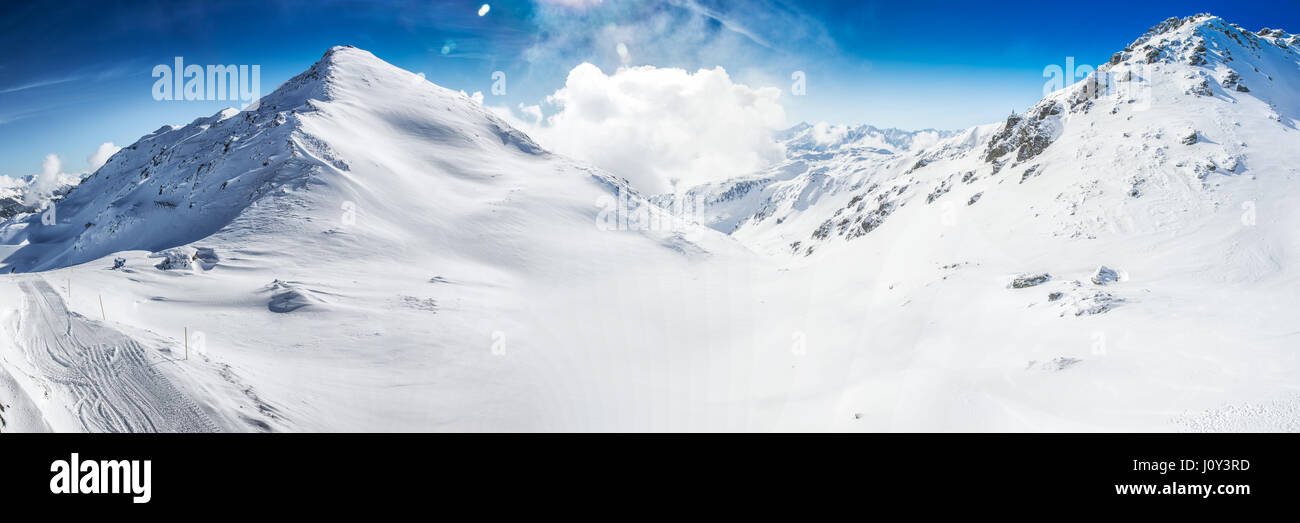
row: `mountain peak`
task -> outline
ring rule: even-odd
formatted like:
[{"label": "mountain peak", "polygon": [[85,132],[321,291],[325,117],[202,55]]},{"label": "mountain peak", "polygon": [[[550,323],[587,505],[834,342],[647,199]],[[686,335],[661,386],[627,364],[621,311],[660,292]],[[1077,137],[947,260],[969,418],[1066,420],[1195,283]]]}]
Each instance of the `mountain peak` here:
[{"label": "mountain peak", "polygon": [[1146,64],[1165,63],[1184,63],[1194,66],[1212,66],[1216,63],[1232,62],[1234,50],[1239,56],[1250,55],[1256,58],[1263,58],[1263,54],[1277,52],[1295,58],[1300,50],[1300,38],[1279,29],[1266,28],[1253,32],[1208,13],[1204,13],[1182,18],[1169,18],[1154,26],[1123,50],[1114,54],[1108,64],[1114,66],[1122,62]]},{"label": "mountain peak", "polygon": [[[262,197],[303,198],[297,193],[310,187],[316,196],[357,191],[352,168],[369,174],[363,178],[397,186],[438,171],[454,177],[474,170],[462,166],[507,161],[529,162],[548,155],[535,142],[459,91],[443,88],[352,46],[339,46],[329,49],[321,59],[246,110],[227,109],[182,127],[166,126],[133,143],[69,192],[59,204],[58,221],[49,224],[34,214],[0,224],[0,238],[4,238],[6,225],[32,240],[0,262],[0,269],[30,271],[79,263],[124,250],[158,250],[184,244],[211,235],[252,209]],[[429,157],[461,159],[454,169],[425,163]],[[404,144],[396,151],[384,144]]]},{"label": "mountain peak", "polygon": [[325,52],[322,57],[305,71],[293,77],[259,102],[258,107],[266,107],[273,111],[305,105],[310,100],[329,101],[337,99],[343,93],[378,87],[405,87],[417,82],[419,76],[392,65],[365,50],[349,45],[333,46]]},{"label": "mountain peak", "polygon": [[319,68],[327,71],[332,69],[343,68],[365,65],[385,65],[393,67],[368,51],[349,45],[336,45],[327,50],[312,68]]}]

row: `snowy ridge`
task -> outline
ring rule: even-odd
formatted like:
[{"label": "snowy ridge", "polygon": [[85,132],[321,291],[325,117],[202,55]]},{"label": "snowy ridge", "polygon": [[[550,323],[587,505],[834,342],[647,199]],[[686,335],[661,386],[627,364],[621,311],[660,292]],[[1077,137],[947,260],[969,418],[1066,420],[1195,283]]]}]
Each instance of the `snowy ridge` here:
[{"label": "snowy ridge", "polygon": [[[1294,36],[1275,30],[1247,32],[1210,15],[1164,21],[1090,76],[1001,121],[953,133],[902,133],[865,127],[797,126],[785,135],[788,160],[754,175],[644,200],[616,176],[543,151],[470,100],[353,48],[339,48],[249,110],[224,112],[180,128],[166,127],[120,152],[57,205],[56,225],[22,214],[0,225],[0,268],[17,271],[0,286],[0,401],[14,426],[27,430],[582,430],[1103,431],[1283,429],[1294,426],[1297,336],[1292,319],[1300,291],[1300,211],[1291,201],[1300,189],[1300,61]],[[74,370],[101,377],[118,363],[148,395],[133,408],[82,410],[79,405],[118,397],[114,391],[79,389]],[[681,208],[702,225],[647,226],[625,214],[657,215]],[[35,356],[70,352],[94,355],[69,369]],[[157,377],[138,370],[141,361],[167,369]],[[156,412],[185,411],[168,426]],[[195,350],[182,361],[184,331]]]},{"label": "snowy ridge", "polygon": [[816,124],[802,123],[784,131],[777,133],[776,137],[793,156],[808,153],[838,152],[843,153],[872,153],[888,155],[926,147],[955,133],[930,129],[918,131],[907,131],[896,129],[880,129],[867,125],[852,126],[832,125],[823,122]]},{"label": "snowy ridge", "polygon": [[[204,238],[222,228],[252,204],[270,193],[285,195],[339,177],[345,180],[349,167],[325,142],[311,132],[313,123],[381,93],[403,93],[406,103],[437,107],[446,112],[417,131],[444,147],[494,153],[504,147],[528,154],[544,154],[533,142],[460,94],[431,84],[355,48],[335,47],[309,69],[259,101],[255,109],[241,112],[231,108],[181,127],[166,126],[117,153],[57,206],[57,224],[44,225],[37,214],[5,225],[0,235],[8,243],[30,242],[2,262],[1,268],[24,272],[77,264],[123,250],[159,250]],[[398,127],[415,118],[395,107],[377,116]]]},{"label": "snowy ridge", "polygon": [[[1274,405],[1259,417],[1295,410],[1295,397],[1287,392],[1296,334],[1284,328],[1283,311],[1300,285],[1298,265],[1300,213],[1289,202],[1299,189],[1300,47],[1294,35],[1275,29],[1250,32],[1207,14],[1162,22],[1092,74],[999,123],[976,127],[897,157],[836,152],[811,158],[796,149],[787,163],[761,175],[683,191],[723,201],[700,214],[702,219],[761,253],[790,262],[791,272],[806,271],[808,293],[831,305],[816,310],[854,325],[868,345],[836,362],[863,362],[861,382],[839,400],[868,420],[882,415],[892,421],[861,426],[933,429],[1013,426],[1035,430],[1106,430],[1110,428],[1213,430],[1290,425],[1284,418],[1224,418],[1218,412],[1254,412],[1249,405]],[[1179,415],[1139,421],[1138,405]],[[1102,397],[1128,402],[1105,415],[1095,410]],[[1101,266],[1118,274],[1115,282],[1093,283]],[[1036,278],[1043,283],[1013,289],[1007,281]],[[880,393],[897,400],[897,405],[870,399]],[[1223,375],[1221,364],[1239,370],[1241,375]],[[942,421],[936,407],[954,418]],[[745,195],[727,201],[716,195]]]},{"label": "snowy ridge", "polygon": [[[2,316],[7,336],[0,346],[0,367],[19,368],[36,346],[57,346],[56,333],[25,327],[56,312],[32,305],[30,294],[48,288],[96,327],[71,350],[94,352],[124,346],[141,361],[185,370],[171,380],[191,401],[209,405],[222,430],[426,430],[477,423],[500,428],[529,422],[518,417],[555,378],[546,364],[518,366],[492,352],[495,336],[509,343],[510,354],[532,347],[585,346],[555,339],[549,327],[564,319],[534,322],[544,302],[580,286],[573,282],[607,280],[641,262],[680,274],[714,256],[735,257],[746,251],[719,233],[686,223],[669,229],[601,230],[603,201],[621,201],[627,212],[658,213],[619,178],[542,150],[467,96],[435,85],[355,48],[335,47],[316,64],[245,111],[229,109],[181,127],[165,126],[115,155],[56,206],[56,223],[45,225],[40,214],[20,214],[0,225],[0,269],[13,274],[0,288],[1,303],[19,313]],[[24,425],[62,430],[189,430],[160,422],[146,407],[115,418],[76,415],[78,396],[45,385],[54,366],[11,374],[14,386],[0,391],[0,402],[21,402],[20,411],[40,413]],[[201,334],[189,359],[181,359],[184,332]],[[89,359],[69,372],[91,372]],[[140,341],[127,346],[117,332]],[[505,379],[511,384],[484,388]]]},{"label": "snowy ridge", "polygon": [[869,173],[874,173],[936,143],[946,143],[958,132],[927,130],[913,132],[867,126],[844,126],[801,123],[776,135],[787,152],[787,160],[760,173],[731,180],[689,188],[678,194],[657,195],[650,200],[666,209],[688,209],[691,218],[722,232],[735,234],[742,228],[754,228],[767,221],[783,222],[791,216],[809,208],[817,199],[847,187],[860,187]]},{"label": "snowy ridge", "polygon": [[[1052,195],[1017,198],[1024,214],[1041,215],[1041,206],[1052,199],[1066,205],[1053,234],[1095,238],[1101,228],[1140,221],[1153,210],[1130,200],[1151,192],[1153,184],[1168,186],[1167,171],[1187,171],[1197,179],[1195,209],[1213,208],[1224,202],[1213,190],[1229,176],[1242,174],[1255,155],[1284,162],[1300,108],[1300,90],[1293,87],[1300,56],[1297,38],[1277,29],[1250,33],[1207,14],[1164,21],[1084,79],[1050,95],[1021,114],[1013,114],[1004,122],[946,135],[936,143],[897,156],[835,147],[820,149],[809,146],[814,129],[806,124],[794,130],[801,147],[790,147],[790,161],[767,174],[685,191],[713,195],[750,194],[756,182],[774,184],[761,203],[756,199],[746,208],[731,207],[703,218],[763,252],[808,255],[833,239],[855,240],[885,224],[890,214],[914,201],[929,206],[955,190],[961,207],[971,206],[1006,186],[1000,178],[1009,171],[1016,186],[1044,176],[1056,175]],[[1114,182],[1127,188],[1110,191],[1104,203],[1095,199],[1104,180],[1083,180],[1060,174],[1103,169],[1102,162],[1126,166],[1124,176]],[[1054,162],[1041,161],[1040,156],[1061,140],[1071,145]],[[1263,133],[1259,147],[1247,150],[1248,140],[1230,138],[1246,131]],[[1094,211],[1081,219],[1078,206],[1094,202]],[[792,183],[780,174],[801,171]],[[1200,141],[1196,146],[1182,147],[1182,140]],[[811,207],[809,197],[825,202]],[[798,187],[781,191],[780,183]],[[1104,160],[1098,152],[1117,155]],[[1147,201],[1166,201],[1159,194]],[[835,151],[813,155],[807,151]]]}]

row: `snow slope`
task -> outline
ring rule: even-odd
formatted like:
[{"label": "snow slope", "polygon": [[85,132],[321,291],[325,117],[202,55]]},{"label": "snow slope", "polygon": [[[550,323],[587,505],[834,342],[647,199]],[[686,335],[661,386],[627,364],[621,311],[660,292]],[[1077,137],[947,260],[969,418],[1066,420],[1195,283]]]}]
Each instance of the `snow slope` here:
[{"label": "snow slope", "polygon": [[[619,179],[546,153],[464,95],[435,86],[357,49],[340,47],[246,112],[226,111],[180,128],[167,127],[122,150],[56,207],[58,224],[44,225],[39,214],[7,221],[1,234],[10,247],[0,272],[14,271],[11,294],[31,281],[30,270],[74,288],[68,304],[90,318],[98,318],[100,295],[114,327],[169,337],[173,360],[187,327],[206,347],[198,359],[217,368],[217,375],[200,378],[219,385],[223,373],[253,382],[257,392],[213,399],[249,418],[244,429],[355,430],[428,430],[443,427],[528,427],[516,412],[537,398],[535,373],[551,370],[514,368],[507,354],[534,344],[546,347],[523,327],[574,281],[643,262],[682,274],[714,254],[734,256],[746,252],[721,234],[694,225],[665,230],[601,231],[599,203],[625,194],[631,209],[648,209]],[[55,430],[97,430],[99,426],[54,423]],[[27,341],[7,349],[10,359],[21,359]],[[35,377],[25,386],[29,398],[38,387]],[[116,255],[125,259],[125,267],[111,271]]]},{"label": "snow slope", "polygon": [[[976,127],[944,138],[936,145],[874,159],[858,151],[841,151],[812,158],[797,154],[772,172],[791,173],[801,191],[782,191],[740,219],[734,234],[766,252],[791,252],[804,256],[823,247],[860,239],[889,220],[916,223],[918,219],[891,220],[909,204],[927,206],[930,215],[977,213],[975,201],[1017,217],[1033,216],[1052,235],[1091,238],[1117,227],[1146,232],[1182,218],[1152,218],[1187,211],[1199,216],[1233,200],[1233,190],[1261,191],[1282,197],[1268,184],[1289,184],[1300,98],[1296,85],[1300,39],[1277,29],[1250,33],[1209,15],[1164,21],[1086,79],[1059,91],[1003,123]],[[715,193],[737,192],[753,182],[748,178],[708,188]],[[1235,201],[1271,206],[1270,198],[1236,193]],[[1265,172],[1279,173],[1261,183],[1241,183]],[[807,205],[809,194],[815,194],[821,205]]]},{"label": "snow slope", "polygon": [[44,398],[60,403],[74,405],[75,411],[57,413],[74,415],[76,419],[49,419],[52,425],[118,432],[160,431],[179,432],[210,432],[219,428],[205,413],[177,388],[164,373],[167,367],[158,367],[148,351],[135,340],[67,311],[59,295],[47,281],[33,280],[20,283],[27,298],[16,339],[25,350],[25,361],[11,361],[13,370],[36,378]]},{"label": "snow slope", "polygon": [[[1296,193],[1300,68],[1296,38],[1281,32],[1247,32],[1208,15],[1163,22],[1090,77],[1003,121],[954,133],[800,126],[785,135],[789,161],[756,175],[643,200],[616,177],[541,150],[464,95],[442,89],[357,49],[338,48],[247,112],[225,112],[180,128],[164,128],[122,151],[57,205],[58,224],[44,226],[37,215],[19,216],[0,225],[1,302],[8,336],[0,348],[0,400],[26,430],[117,430],[123,427],[77,421],[78,404],[65,394],[46,401],[41,384],[53,370],[24,360],[32,347],[54,346],[58,329],[32,329],[24,317],[59,326],[53,291],[90,334],[71,341],[79,354],[135,339],[144,360],[164,361],[166,380],[222,430],[1096,430],[1296,430],[1296,295],[1297,212],[1286,197]],[[700,223],[665,222],[663,207]],[[176,359],[189,329],[190,360]],[[134,415],[128,427],[147,428],[148,415]]]},{"label": "snow slope", "polygon": [[[760,252],[788,259],[825,300],[856,312],[862,323],[862,342],[852,358],[868,366],[843,396],[845,404],[861,404],[863,420],[902,419],[905,427],[940,431],[953,427],[981,429],[1295,430],[1298,333],[1287,311],[1296,305],[1299,214],[1289,200],[1296,193],[1300,70],[1300,39],[1278,30],[1247,32],[1208,14],[1159,24],[1088,79],[1055,93],[1003,123],[972,128],[876,169],[859,169],[860,155],[833,155],[808,166],[796,158],[774,170],[798,169],[795,182],[819,188],[811,205],[808,192],[776,194],[751,215],[739,217],[732,235]],[[1049,273],[1049,283],[1025,289],[1006,288],[1013,275]],[[1095,285],[1089,279],[1100,264],[1121,269],[1118,283]],[[747,178],[708,189],[720,194],[752,183]],[[874,421],[860,423],[877,428],[896,427]]]}]

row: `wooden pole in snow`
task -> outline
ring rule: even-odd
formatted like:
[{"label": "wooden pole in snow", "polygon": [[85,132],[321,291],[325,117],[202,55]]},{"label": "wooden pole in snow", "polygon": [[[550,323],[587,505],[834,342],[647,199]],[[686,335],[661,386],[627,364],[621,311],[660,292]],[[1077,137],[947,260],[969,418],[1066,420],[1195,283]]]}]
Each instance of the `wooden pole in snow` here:
[{"label": "wooden pole in snow", "polygon": [[188,360],[188,329],[189,328],[185,327],[185,360]]}]

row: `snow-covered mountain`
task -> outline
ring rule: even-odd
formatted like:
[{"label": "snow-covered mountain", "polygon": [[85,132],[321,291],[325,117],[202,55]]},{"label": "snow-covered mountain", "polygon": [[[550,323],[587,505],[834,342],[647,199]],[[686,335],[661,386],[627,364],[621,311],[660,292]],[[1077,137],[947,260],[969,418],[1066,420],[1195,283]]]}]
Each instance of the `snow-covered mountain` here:
[{"label": "snow-covered mountain", "polygon": [[[794,128],[787,162],[759,175],[683,191],[704,201],[703,220],[768,253],[789,252],[805,257],[822,247],[866,237],[909,204],[926,209],[922,214],[978,215],[977,203],[1021,216],[1035,216],[1056,235],[1090,238],[1133,220],[1147,222],[1158,206],[1213,208],[1224,203],[1225,183],[1249,172],[1276,168],[1289,175],[1300,92],[1295,85],[1300,39],[1280,30],[1247,31],[1208,14],[1162,22],[1084,80],[1048,96],[1024,113],[1012,115],[1004,123],[979,126],[956,133],[926,133],[918,145],[881,150],[873,147],[846,147],[841,140],[819,149],[815,135],[846,135],[845,130],[819,132],[807,124]],[[1163,190],[1194,192],[1169,203]],[[745,194],[747,206],[724,205],[734,201]],[[989,205],[988,197],[1007,199],[1007,204]],[[656,199],[666,203],[675,199],[670,194]],[[1168,179],[1175,172],[1188,177]]]},{"label": "snow-covered mountain", "polygon": [[[1160,23],[1086,78],[1051,94],[1024,112],[995,123],[940,137],[936,144],[884,153],[869,149],[820,151],[793,148],[789,159],[765,173],[654,198],[665,206],[684,199],[695,217],[766,255],[789,260],[791,272],[806,271],[809,291],[858,315],[861,352],[847,360],[870,366],[842,401],[867,403],[862,420],[885,416],[911,428],[996,427],[1096,429],[1119,426],[1149,428],[1133,410],[1147,408],[1176,427],[1198,429],[1294,429],[1300,399],[1285,384],[1296,375],[1295,334],[1285,311],[1299,290],[1295,264],[1300,216],[1289,201],[1297,191],[1300,137],[1300,39],[1280,29],[1248,31],[1209,14]],[[867,398],[882,394],[915,408],[885,407]],[[935,409],[951,409],[947,423],[936,418]],[[845,320],[845,311],[819,311]]]},{"label": "snow-covered mountain", "polygon": [[[0,401],[13,430],[1295,430],[1300,363],[1291,312],[1299,294],[1300,213],[1287,201],[1299,182],[1300,42],[1283,31],[1245,31],[1211,15],[1162,22],[1091,75],[1006,120],[953,133],[800,124],[783,135],[788,161],[750,176],[643,200],[616,176],[542,150],[473,101],[354,48],[337,48],[248,111],[227,111],[180,128],[165,127],[123,150],[58,203],[55,223],[20,214],[0,226],[0,272],[15,272],[0,287]],[[123,395],[108,377],[120,375],[136,394]],[[666,221],[665,207],[699,222]]]},{"label": "snow-covered mountain", "polygon": [[47,201],[58,201],[65,197],[80,180],[72,175],[60,174],[53,177],[49,189],[45,193],[39,194],[43,188],[37,182],[36,175],[14,178],[6,176],[0,176],[0,220],[6,220],[20,214],[38,213],[45,208]]},{"label": "snow-covered mountain", "polygon": [[823,123],[811,124],[804,122],[776,134],[791,158],[815,158],[820,153],[889,155],[925,148],[955,133],[930,129],[918,131],[908,131],[897,129],[879,129],[869,125],[849,126]]},{"label": "snow-covered mountain", "polygon": [[879,171],[911,152],[921,150],[955,134],[951,131],[880,129],[870,126],[847,126],[802,123],[775,134],[786,152],[786,161],[758,173],[730,180],[693,187],[681,192],[653,196],[652,202],[683,217],[729,234],[772,216],[807,209],[822,196],[843,189],[837,185],[845,178],[837,174]]},{"label": "snow-covered mountain", "polygon": [[[532,316],[575,281],[621,275],[623,266],[639,260],[682,272],[712,253],[745,252],[722,234],[686,223],[671,229],[601,230],[603,202],[618,202],[625,213],[657,212],[611,175],[547,153],[464,94],[441,88],[356,48],[335,47],[314,65],[244,112],[231,109],[181,127],[166,126],[123,149],[56,204],[53,224],[42,214],[19,215],[0,226],[4,249],[0,272],[11,273],[8,350],[1,365],[21,385],[1,397],[52,398],[41,416],[55,430],[107,430],[166,426],[146,414],[166,407],[140,408],[136,418],[80,411],[76,408],[112,394],[58,378],[70,370],[51,339],[81,329],[78,319],[107,319],[149,350],[134,362],[153,365],[180,357],[185,331],[202,333],[203,357],[186,364],[160,365],[176,388],[195,392],[214,425],[227,429],[433,429],[448,424],[523,427],[527,420],[501,419],[509,402],[533,400],[538,379],[524,376],[508,355],[529,346],[548,347],[543,334],[528,334]],[[89,326],[78,345],[93,346],[124,338]],[[62,299],[71,309],[89,305],[84,317],[64,319]],[[69,326],[50,329],[38,320],[51,315]],[[54,286],[27,285],[36,280],[54,281]]]}]

